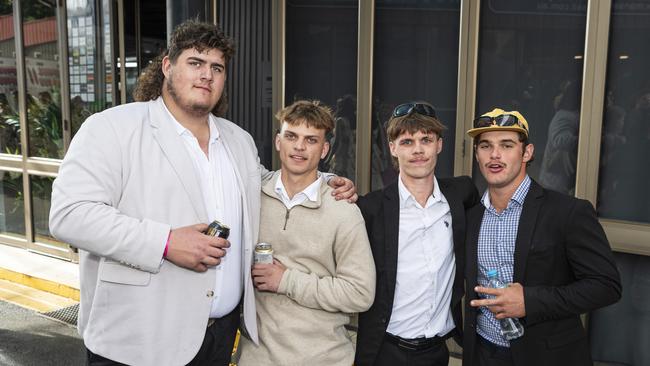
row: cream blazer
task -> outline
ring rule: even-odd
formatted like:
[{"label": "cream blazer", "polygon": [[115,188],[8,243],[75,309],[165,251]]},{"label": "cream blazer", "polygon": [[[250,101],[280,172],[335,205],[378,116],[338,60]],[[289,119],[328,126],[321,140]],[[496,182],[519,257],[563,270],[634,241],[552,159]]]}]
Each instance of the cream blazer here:
[{"label": "cream blazer", "polygon": [[[193,358],[202,344],[209,315],[215,283],[214,269],[198,273],[161,260],[169,229],[208,222],[198,179],[189,156],[164,107],[161,97],[154,101],[118,106],[93,115],[84,123],[72,141],[53,186],[50,216],[50,230],[55,237],[80,249],[81,302],[78,326],[87,348],[96,353],[119,362],[132,365],[184,365]],[[253,248],[258,236],[261,177],[268,177],[268,172],[260,165],[254,141],[248,133],[230,121],[210,115],[217,125],[231,159],[241,188],[243,204],[242,277],[244,284],[244,324],[251,338],[257,342],[255,302],[250,270]]]}]

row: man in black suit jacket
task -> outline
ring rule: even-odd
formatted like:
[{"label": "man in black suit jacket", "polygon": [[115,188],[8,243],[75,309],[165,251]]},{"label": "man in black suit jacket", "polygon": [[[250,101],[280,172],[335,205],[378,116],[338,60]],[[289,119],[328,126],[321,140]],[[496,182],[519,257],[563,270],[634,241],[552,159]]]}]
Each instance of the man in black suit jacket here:
[{"label": "man in black suit jacket", "polygon": [[434,173],[437,157],[442,148],[442,132],[445,128],[436,117],[434,108],[425,103],[407,103],[396,107],[387,128],[391,154],[400,171],[398,181],[360,198],[358,204],[364,217],[376,266],[377,284],[374,305],[366,312],[360,314],[355,362],[357,366],[376,365],[448,365],[449,355],[444,340],[455,334],[455,328],[461,329],[462,267],[465,230],[465,210],[478,202],[478,192],[469,177],[436,179]]},{"label": "man in black suit jacket", "polygon": [[[466,266],[467,293],[463,359],[463,366],[482,366],[591,365],[590,348],[579,315],[616,302],[621,296],[620,278],[605,234],[597,219],[595,211],[589,202],[545,189],[528,177],[526,167],[533,157],[533,145],[528,143],[528,123],[520,113],[496,109],[474,120],[474,128],[467,132],[473,138],[476,161],[489,186],[480,203],[467,213]],[[501,333],[500,321],[507,318],[518,318],[524,329],[523,336],[508,340]],[[497,289],[487,288],[487,271],[497,269],[501,281],[510,284],[505,288]]]}]

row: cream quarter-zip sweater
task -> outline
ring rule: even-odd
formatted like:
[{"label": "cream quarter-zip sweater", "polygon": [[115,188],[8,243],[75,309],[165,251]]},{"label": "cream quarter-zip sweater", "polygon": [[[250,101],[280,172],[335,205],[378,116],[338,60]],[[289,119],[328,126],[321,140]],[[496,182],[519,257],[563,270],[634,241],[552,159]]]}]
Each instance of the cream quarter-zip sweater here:
[{"label": "cream quarter-zip sweater", "polygon": [[375,289],[375,269],[363,218],[357,206],[343,201],[336,201],[331,195],[332,188],[322,183],[317,202],[308,200],[288,210],[274,190],[280,172],[276,172],[273,178],[262,187],[260,232],[259,241],[272,244],[275,257],[287,267],[277,293],[255,291],[260,342],[259,346],[242,337],[240,366],[261,365],[352,365],[354,358],[354,347],[344,327],[350,320],[350,314],[367,310],[373,302]]}]

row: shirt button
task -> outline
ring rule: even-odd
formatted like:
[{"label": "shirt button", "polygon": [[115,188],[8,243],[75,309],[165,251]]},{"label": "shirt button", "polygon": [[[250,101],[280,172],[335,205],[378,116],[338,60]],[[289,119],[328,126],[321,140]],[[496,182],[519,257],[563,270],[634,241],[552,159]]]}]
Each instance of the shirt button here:
[{"label": "shirt button", "polygon": [[214,291],[210,290],[209,290],[206,295],[208,296],[206,297],[212,297],[214,295]]}]

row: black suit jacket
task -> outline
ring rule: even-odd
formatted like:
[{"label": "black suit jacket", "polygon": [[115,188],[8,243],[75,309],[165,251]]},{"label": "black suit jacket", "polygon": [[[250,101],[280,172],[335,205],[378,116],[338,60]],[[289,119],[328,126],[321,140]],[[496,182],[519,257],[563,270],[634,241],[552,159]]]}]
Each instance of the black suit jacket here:
[{"label": "black suit jacket", "polygon": [[[398,184],[394,182],[381,190],[375,191],[359,199],[358,204],[364,218],[376,266],[377,282],[375,300],[371,308],[366,312],[359,314],[359,322],[355,362],[356,366],[372,365],[375,361],[391,316],[395,291],[398,253],[398,242],[400,207]],[[469,177],[438,179],[441,191],[449,203],[451,212],[456,263],[456,271],[451,303],[452,314],[458,331],[462,330],[460,301],[463,295],[463,275],[465,227],[465,210],[475,205],[478,200],[478,192]]]},{"label": "black suit jacket", "polygon": [[[545,189],[533,181],[525,199],[519,223],[515,246],[513,281],[523,284],[526,315],[522,320],[524,335],[510,343],[515,366],[567,365],[592,365],[586,334],[581,323],[580,314],[614,303],[621,297],[620,277],[605,234],[597,219],[595,210],[589,202]],[[477,339],[476,326],[477,309],[470,307],[469,302],[478,296],[473,289],[477,284],[477,253],[479,232],[484,212],[484,206],[480,204],[469,210],[467,215],[466,266],[467,293],[463,359],[463,366],[473,366]]]}]

